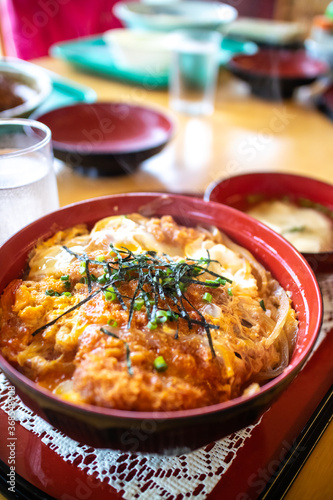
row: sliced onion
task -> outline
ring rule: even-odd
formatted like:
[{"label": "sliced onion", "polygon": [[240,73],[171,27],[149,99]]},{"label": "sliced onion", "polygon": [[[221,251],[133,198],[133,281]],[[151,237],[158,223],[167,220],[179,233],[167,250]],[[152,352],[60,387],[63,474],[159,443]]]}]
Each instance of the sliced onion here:
[{"label": "sliced onion", "polygon": [[289,300],[284,290],[279,286],[274,293],[279,300],[278,314],[275,327],[271,333],[266,339],[265,345],[268,346],[272,345],[281,333],[286,321],[289,310],[290,305]]},{"label": "sliced onion", "polygon": [[244,390],[242,395],[245,396],[251,396],[258,393],[260,391],[260,387],[258,383],[254,382],[255,383],[252,383]]},{"label": "sliced onion", "polygon": [[276,368],[272,369],[268,369],[264,372],[260,372],[256,378],[256,380],[265,380],[274,378],[281,374],[289,364],[289,347],[287,337],[282,331],[279,337],[279,350],[281,355],[280,364]]},{"label": "sliced onion", "polygon": [[220,318],[222,314],[222,309],[218,306],[212,303],[205,305],[203,309],[202,308],[202,313],[210,316],[213,318]]},{"label": "sliced onion", "polygon": [[53,391],[55,394],[60,395],[61,395],[72,392],[73,390],[73,380],[69,379],[61,382],[57,385]]},{"label": "sliced onion", "polygon": [[252,268],[256,270],[261,280],[260,289],[260,293],[263,294],[267,286],[267,273],[265,269],[254,257],[249,251],[242,247],[238,245],[231,240],[225,235],[223,235],[223,239],[226,246],[235,252],[239,254],[249,262]]}]

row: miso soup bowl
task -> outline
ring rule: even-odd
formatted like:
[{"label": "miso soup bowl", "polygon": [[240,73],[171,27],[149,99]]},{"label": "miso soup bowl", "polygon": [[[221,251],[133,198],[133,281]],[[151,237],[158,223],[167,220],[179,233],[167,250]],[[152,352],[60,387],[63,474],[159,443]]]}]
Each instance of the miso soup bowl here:
[{"label": "miso soup bowl", "polygon": [[307,262],[289,243],[265,226],[238,210],[219,204],[177,195],[135,193],[111,196],[85,201],[64,207],[34,222],[17,233],[0,248],[0,259],[7,266],[0,266],[0,293],[10,281],[21,276],[25,268],[29,253],[34,247],[37,241],[47,239],[56,231],[81,223],[86,223],[90,229],[96,221],[107,216],[138,212],[147,216],[171,215],[180,223],[191,226],[202,225],[215,225],[236,242],[249,250],[273,275],[290,294],[299,319],[299,328],[296,345],[289,364],[282,374],[262,386],[258,393],[239,397],[226,402],[206,407],[181,411],[161,412],[141,412],[102,408],[90,405],[77,405],[62,400],[30,380],[18,371],[0,354],[0,366],[26,405],[55,427],[77,441],[96,447],[103,447],[131,452],[150,452],[162,454],[182,454],[196,449],[255,422],[294,378],[305,362],[313,347],[320,329],[322,317],[322,303],[320,291],[315,277]]},{"label": "miso soup bowl", "polygon": [[[255,204],[264,201],[279,199],[287,199],[296,204],[306,205],[323,213],[331,219],[333,226],[333,185],[308,177],[299,175],[273,172],[261,172],[238,175],[231,177],[212,183],[207,189],[205,193],[205,200],[221,203],[245,212],[254,207]],[[328,252],[308,253],[303,252],[303,255],[308,262],[315,273],[320,273],[333,272],[333,251]]]}]

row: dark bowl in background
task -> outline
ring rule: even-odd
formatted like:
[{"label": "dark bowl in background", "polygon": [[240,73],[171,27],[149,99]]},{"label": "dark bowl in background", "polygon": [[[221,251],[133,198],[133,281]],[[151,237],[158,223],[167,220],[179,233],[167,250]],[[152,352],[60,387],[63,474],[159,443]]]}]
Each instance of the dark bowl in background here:
[{"label": "dark bowl in background", "polygon": [[230,71],[236,76],[245,81],[250,85],[252,93],[256,96],[271,100],[287,99],[291,98],[295,90],[300,86],[312,83],[319,78],[327,75],[329,71],[329,67],[325,62],[315,59],[308,55],[305,50],[277,49],[261,49],[256,54],[248,55],[235,55],[229,62],[227,66]]},{"label": "dark bowl in background", "polygon": [[[254,206],[255,203],[272,199],[281,199],[287,197],[292,202],[298,204],[303,200],[308,200],[310,207],[316,208],[330,216],[333,225],[333,185],[308,177],[295,174],[261,172],[255,173],[243,174],[227,178],[223,180],[212,183],[207,189],[204,196],[205,200],[222,203],[229,206],[245,212]],[[329,252],[311,253],[302,253],[315,272],[332,272],[333,268],[333,251]]]},{"label": "dark bowl in background", "polygon": [[170,118],[163,113],[155,109],[123,103],[107,102],[98,102],[96,103],[82,103],[58,108],[35,118],[51,128],[54,155],[81,173],[92,176],[107,176],[122,175],[131,173],[145,160],[160,152],[170,140],[174,130],[174,125]]},{"label": "dark bowl in background", "polygon": [[315,103],[318,109],[323,113],[329,118],[333,121],[333,84],[331,83],[325,88],[323,92],[315,97]]},{"label": "dark bowl in background", "polygon": [[0,354],[0,366],[26,405],[61,431],[80,442],[96,447],[104,447],[131,452],[148,452],[164,454],[182,454],[196,449],[255,422],[293,379],[306,361],[313,347],[320,329],[322,316],[322,301],[319,287],[314,275],[307,263],[291,244],[261,223],[239,211],[227,206],[194,198],[174,195],[138,193],[110,196],[77,203],[58,210],[34,222],[17,233],[0,248],[0,260],[8,264],[0,267],[0,293],[10,281],[22,275],[29,254],[38,240],[49,238],[55,231],[84,222],[90,227],[98,220],[107,216],[139,212],[147,216],[171,215],[180,223],[188,225],[216,225],[235,241],[250,250],[291,295],[299,320],[297,343],[289,364],[282,374],[265,384],[257,394],[242,396],[226,402],[207,407],[181,411],[165,412],[142,412],[117,410],[87,405],[76,405],[62,400],[30,380],[18,371]]}]

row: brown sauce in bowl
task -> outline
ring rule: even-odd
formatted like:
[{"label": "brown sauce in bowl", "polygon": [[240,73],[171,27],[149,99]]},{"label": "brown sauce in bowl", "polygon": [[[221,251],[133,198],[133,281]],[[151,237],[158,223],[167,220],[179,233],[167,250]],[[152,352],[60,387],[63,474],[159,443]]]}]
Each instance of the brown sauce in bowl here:
[{"label": "brown sauce in bowl", "polygon": [[17,107],[28,101],[32,96],[37,92],[26,83],[18,78],[7,74],[0,74],[0,112]]}]

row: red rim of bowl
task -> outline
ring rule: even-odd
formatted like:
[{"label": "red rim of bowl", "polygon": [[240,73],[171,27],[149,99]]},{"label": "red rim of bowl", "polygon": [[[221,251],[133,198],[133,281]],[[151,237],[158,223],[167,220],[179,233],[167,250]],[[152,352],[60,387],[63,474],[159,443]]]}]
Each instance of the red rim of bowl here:
[{"label": "red rim of bowl", "polygon": [[[328,65],[324,62],[309,56],[304,49],[295,50],[287,49],[275,50],[277,49],[262,49],[254,54],[247,54],[237,55],[232,58],[229,63],[230,69],[255,77],[276,78],[290,81],[299,79],[306,80],[313,80],[328,73],[329,69]],[[273,59],[275,61],[281,61],[281,66],[272,63]],[[295,66],[298,61],[301,66]],[[301,65],[305,64],[305,68]],[[286,69],[284,66],[288,66]]]},{"label": "red rim of bowl", "polygon": [[[295,347],[290,363],[282,374],[263,385],[257,394],[238,397],[226,402],[204,407],[166,412],[143,412],[111,409],[85,404],[79,405],[62,400],[47,390],[42,388],[19,372],[0,354],[0,366],[23,385],[28,386],[35,394],[39,394],[51,399],[55,404],[70,412],[90,413],[96,416],[120,418],[129,421],[147,419],[162,420],[180,420],[198,416],[203,416],[245,404],[251,400],[255,401],[276,386],[284,379],[299,371],[310,354],[320,331],[322,320],[322,298],[319,286],[314,274],[306,261],[292,245],[261,223],[241,212],[225,205],[179,195],[167,195],[163,193],[127,193],[129,194],[107,196],[83,201],[69,205],[43,217],[25,227],[9,239],[0,249],[0,255],[5,251],[12,252],[18,237],[27,240],[24,246],[18,253],[18,259],[22,264],[39,238],[48,238],[56,231],[55,226],[65,228],[77,223],[78,221],[67,224],[61,222],[67,220],[66,215],[74,210],[77,217],[81,216],[89,226],[97,220],[97,213],[101,212],[101,206],[96,210],[95,205],[102,205],[103,210],[100,218],[107,216],[105,210],[110,208],[108,202],[114,205],[121,200],[129,200],[138,198],[143,203],[137,207],[144,207],[151,212],[149,216],[155,215],[160,216],[169,214],[171,207],[175,213],[171,214],[176,218],[180,211],[174,207],[183,206],[187,213],[191,213],[191,218],[194,222],[209,223],[209,218],[221,212],[221,216],[237,220],[242,226],[244,222],[247,231],[255,226],[263,232],[268,239],[277,242],[289,251],[297,268],[301,267],[308,272],[307,285],[315,301],[311,302],[312,307],[316,306],[311,325],[311,341],[306,337],[307,345],[302,347],[302,352],[295,366],[292,365],[295,354],[300,348]],[[309,330],[309,304],[304,296],[304,289],[298,288],[307,306],[304,310],[307,320],[305,327]],[[0,284],[7,285],[11,280],[9,272],[5,272],[0,269]],[[267,250],[275,255],[275,259],[279,257],[279,253],[268,244]],[[299,281],[297,275],[293,269],[287,265],[288,270],[293,274],[295,284]],[[32,229],[35,233],[40,235],[38,239],[28,236]],[[118,212],[118,208],[113,215],[130,213],[126,209]],[[43,229],[43,234],[36,232],[36,228]],[[223,217],[219,226],[223,230]],[[209,214],[202,211],[204,207],[208,210]],[[191,212],[187,209],[190,204]],[[53,218],[53,224],[49,223]]]}]

